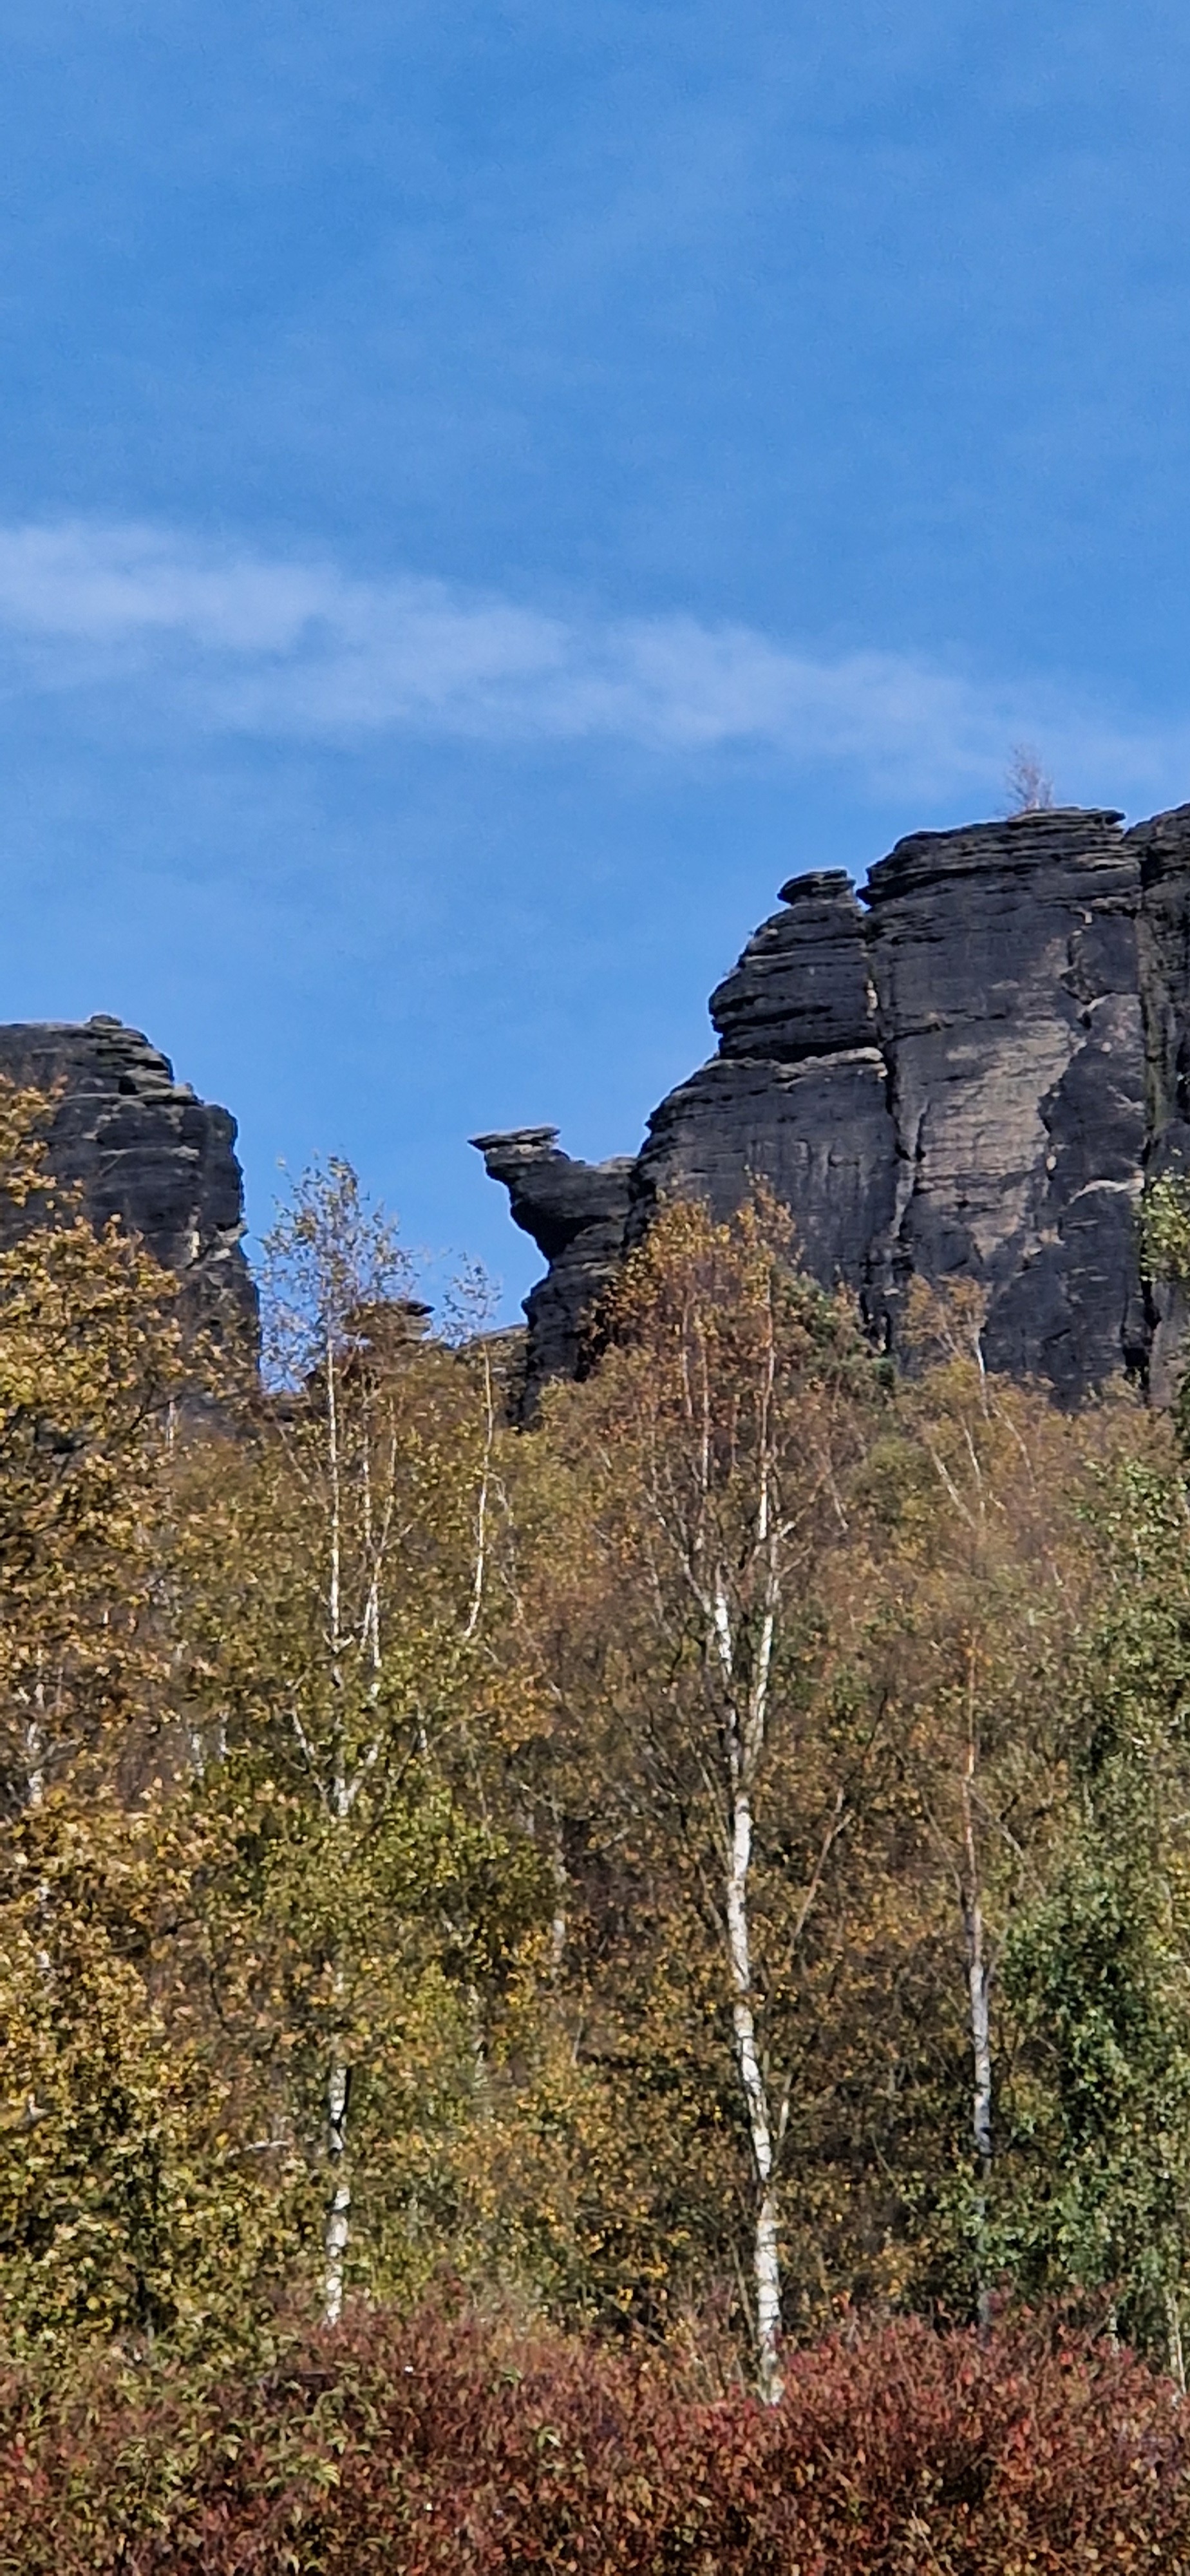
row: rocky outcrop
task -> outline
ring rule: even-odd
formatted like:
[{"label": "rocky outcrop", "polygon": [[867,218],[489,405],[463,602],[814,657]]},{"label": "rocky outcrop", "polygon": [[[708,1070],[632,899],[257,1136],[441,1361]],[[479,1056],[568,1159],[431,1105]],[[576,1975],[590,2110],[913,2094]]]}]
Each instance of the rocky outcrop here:
[{"label": "rocky outcrop", "polygon": [[556,1128],[538,1127],[481,1136],[470,1140],[484,1155],[488,1174],[508,1187],[513,1220],[530,1234],[551,1265],[524,1303],[529,1329],[526,1379],[530,1400],[541,1383],[552,1377],[577,1375],[584,1364],[584,1322],[610,1283],[623,1251],[636,1161],[630,1156],[595,1165],[574,1160],[558,1150]]},{"label": "rocky outcrop", "polygon": [[57,1182],[78,1188],[85,1211],[98,1230],[113,1217],[142,1238],[153,1256],[181,1280],[183,1322],[190,1333],[204,1327],[225,1341],[244,1335],[256,1347],[256,1296],[241,1241],[244,1230],[242,1174],[235,1152],[236,1122],[226,1110],[200,1101],[189,1085],[176,1083],[170,1062],[140,1034],[105,1014],[81,1024],[41,1023],[0,1025],[0,1076],[59,1096],[47,1142],[49,1166]]},{"label": "rocky outcrop", "polygon": [[[1139,854],[1142,893],[1138,917],[1138,951],[1141,988],[1145,1003],[1149,1129],[1147,1177],[1157,1178],[1170,1170],[1190,1171],[1190,806],[1182,807],[1139,826],[1129,836]],[[1172,1396],[1188,1318],[1182,1289],[1155,1283],[1149,1290],[1154,1326],[1149,1357],[1149,1383],[1155,1400],[1166,1403]]]},{"label": "rocky outcrop", "polygon": [[868,1251],[893,1223],[895,1176],[887,1065],[878,1042],[876,998],[870,974],[863,916],[844,874],[816,872],[782,888],[784,910],[762,925],[711,1000],[711,1016],[720,1036],[719,1055],[666,1099],[654,1114],[633,1177],[627,1235],[639,1234],[664,1195],[703,1197],[718,1216],[730,1212],[753,1182],[765,1181],[793,1213],[801,1257],[816,1276],[862,1288]]},{"label": "rocky outcrop", "polygon": [[824,1283],[853,1290],[876,1337],[896,1349],[910,1280],[974,1279],[987,1295],[986,1352],[990,1365],[1045,1380],[1068,1403],[1117,1372],[1167,1374],[1181,1319],[1171,1299],[1146,1294],[1139,1274],[1136,1211],[1146,1172],[1190,1159],[1190,806],[1125,831],[1115,811],[1066,809],[908,837],[874,867],[859,897],[838,871],[796,877],[710,1001],[719,1052],[658,1107],[637,1158],[591,1167],[569,1161],[547,1129],[477,1139],[491,1174],[511,1186],[513,1216],[535,1237],[551,1268],[529,1299],[529,1388],[581,1364],[585,1319],[622,1254],[668,1194],[697,1195],[724,1216],[761,1180],[790,1208],[805,1265]]},{"label": "rocky outcrop", "polygon": [[1138,858],[1113,813],[1034,814],[960,833],[914,836],[872,871],[867,892],[870,950],[895,1135],[897,1206],[887,1238],[872,1247],[872,1300],[888,1314],[895,1342],[897,1298],[909,1277],[971,1277],[989,1292],[985,1350],[991,1366],[1046,1378],[1067,1399],[1145,1355],[1146,1329],[1137,1268],[1135,1211],[1146,1147],[1145,1058],[1137,952]]}]

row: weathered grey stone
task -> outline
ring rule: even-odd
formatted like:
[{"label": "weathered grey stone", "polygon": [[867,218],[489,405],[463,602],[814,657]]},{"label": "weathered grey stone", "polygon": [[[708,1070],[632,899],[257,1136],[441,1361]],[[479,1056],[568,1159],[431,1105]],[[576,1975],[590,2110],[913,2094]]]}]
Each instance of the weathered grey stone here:
[{"label": "weathered grey stone", "polygon": [[793,1214],[799,1257],[825,1285],[843,1284],[866,1293],[869,1251],[891,1223],[895,1204],[894,1133],[888,1109],[886,1064],[878,1049],[870,1045],[800,1062],[714,1059],[668,1097],[650,1120],[648,1137],[631,1175],[627,1238],[635,1241],[664,1197],[700,1197],[719,1219],[731,1213],[758,1182],[767,1185]]},{"label": "weathered grey stone", "polygon": [[1146,1173],[1190,1162],[1190,806],[1124,831],[1114,810],[1059,809],[905,839],[873,869],[858,902],[842,873],[819,871],[794,879],[711,1000],[720,1051],[654,1111],[639,1157],[593,1168],[568,1163],[551,1129],[484,1141],[489,1171],[513,1185],[513,1213],[543,1247],[552,1269],[529,1299],[531,1375],[573,1368],[591,1303],[667,1194],[699,1195],[721,1217],[762,1180],[789,1206],[805,1264],[825,1284],[852,1287],[877,1338],[897,1348],[909,1282],[973,1279],[986,1293],[988,1363],[1045,1381],[1068,1403],[1123,1369],[1168,1388],[1184,1321],[1177,1301],[1140,1280],[1136,1210]]},{"label": "weathered grey stone", "polygon": [[586,1359],[585,1326],[593,1308],[612,1281],[622,1254],[634,1157],[620,1157],[596,1166],[573,1160],[556,1148],[557,1128],[543,1127],[479,1135],[470,1141],[484,1156],[487,1173],[508,1187],[513,1218],[531,1236],[551,1266],[524,1303],[529,1329],[524,1401],[531,1410],[542,1384],[551,1377],[581,1375]]},{"label": "weathered grey stone", "polygon": [[1068,1398],[1143,1355],[1145,1333],[1135,1259],[1135,1211],[1145,1150],[1144,1051],[1136,944],[1139,869],[1114,813],[1059,811],[906,840],[870,874],[869,950],[897,1138],[898,1201],[894,1224],[871,1258],[894,1344],[899,1304],[909,1278],[977,1280],[989,1296],[985,1349],[991,1365],[1046,1378]]},{"label": "weathered grey stone", "polygon": [[105,1014],[83,1024],[37,1023],[0,1025],[0,1074],[19,1084],[60,1094],[49,1137],[49,1167],[58,1182],[79,1188],[86,1213],[98,1229],[115,1216],[182,1284],[182,1318],[189,1332],[204,1328],[225,1340],[243,1335],[256,1347],[256,1296],[241,1241],[244,1230],[242,1175],[235,1153],[236,1122],[225,1109],[201,1102],[189,1085],[176,1083],[171,1064],[144,1036]]},{"label": "weathered grey stone", "polygon": [[789,881],[781,890],[782,911],[769,918],[749,940],[738,963],[710,998],[710,1013],[723,1056],[796,1063],[806,1057],[868,1046],[873,1042],[875,996],[868,971],[863,920],[852,887],[843,872],[813,872]]},{"label": "weathered grey stone", "polygon": [[[1136,825],[1126,838],[1138,854],[1142,891],[1138,928],[1140,971],[1146,1023],[1149,1142],[1147,1178],[1156,1179],[1171,1170],[1190,1173],[1190,806],[1183,806]],[[1148,1380],[1155,1402],[1171,1400],[1186,1336],[1186,1300],[1181,1288],[1154,1282],[1148,1292],[1153,1328]]]}]

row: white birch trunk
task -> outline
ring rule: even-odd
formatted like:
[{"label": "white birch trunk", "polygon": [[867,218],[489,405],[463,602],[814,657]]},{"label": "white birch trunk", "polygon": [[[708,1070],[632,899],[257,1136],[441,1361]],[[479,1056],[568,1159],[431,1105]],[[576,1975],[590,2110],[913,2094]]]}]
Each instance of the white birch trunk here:
[{"label": "white birch trunk", "polygon": [[972,2058],[972,2137],[979,2163],[981,2185],[977,2201],[978,2249],[977,2308],[980,2327],[986,2330],[991,2318],[991,2291],[986,2276],[985,2221],[993,2155],[993,2072],[990,2025],[990,1962],[987,1955],[974,1810],[974,1783],[977,1759],[975,1724],[975,1657],[972,1649],[969,1659],[968,1698],[968,1745],[962,1787],[962,1802],[966,1879],[962,1897]]},{"label": "white birch trunk", "polygon": [[1169,2371],[1182,2400],[1187,2394],[1187,2384],[1179,2291],[1171,2286],[1165,2292],[1169,2363]]},{"label": "white birch trunk", "polygon": [[992,2162],[992,2065],[989,1998],[990,1976],[983,1948],[982,1910],[977,1902],[968,1908],[968,1976],[973,2074],[972,2113],[973,2141],[986,2177]]},{"label": "white birch trunk", "polygon": [[565,1862],[560,1825],[555,1815],[551,1855],[555,1902],[551,1923],[550,1950],[552,1971],[555,1977],[560,1976],[564,1962],[568,1938],[569,1880]]},{"label": "white birch trunk", "polygon": [[37,1810],[43,1805],[45,1790],[44,1755],[43,1739],[40,1727],[32,1720],[27,1723],[25,1731],[26,1783],[27,1802],[30,1809]]},{"label": "white birch trunk", "polygon": [[980,2170],[980,2187],[976,2202],[977,2242],[977,2318],[982,2331],[990,2327],[992,2311],[991,2286],[987,2279],[986,2246],[987,2194],[991,2176],[993,2152],[992,2114],[993,2090],[989,2000],[990,1972],[984,1952],[982,1911],[977,1898],[964,1907],[967,1947],[969,2010],[972,2053],[972,2133]]},{"label": "white birch trunk", "polygon": [[328,1329],[326,1354],[328,1460],[330,1487],[330,1511],[328,1589],[328,1629],[334,1681],[337,1687],[339,1681],[338,1662],[341,1650],[341,1582],[342,1514],[337,1391],[335,1373],[335,1352],[333,1336]]},{"label": "white birch trunk", "polygon": [[757,2042],[751,1961],[748,1889],[753,1839],[752,1792],[764,1750],[778,1591],[777,1566],[770,1527],[768,1430],[763,1431],[758,1468],[754,1538],[756,1561],[764,1566],[763,1609],[750,1686],[742,1700],[737,1690],[735,1641],[722,1567],[716,1568],[711,1607],[711,1643],[724,1685],[728,1714],[729,1843],[724,1907],[733,1990],[733,2024],[737,2062],[746,2106],[757,2186],[753,2247],[758,2383],[763,2402],[776,2405],[784,2391],[780,2367],[781,2289],[775,2129]]},{"label": "white birch trunk", "polygon": [[495,1396],[490,1357],[486,1349],[483,1356],[484,1388],[484,1450],[476,1507],[474,1574],[470,1607],[463,1631],[464,1640],[468,1640],[475,1634],[483,1604],[487,1560],[489,1495],[496,1434]]},{"label": "white birch trunk", "polygon": [[345,2262],[350,2232],[351,2189],[346,2164],[346,2124],[350,2079],[349,2068],[339,2063],[332,2066],[327,2087],[328,2146],[333,2182],[324,2233],[324,2323],[332,2327],[340,2321],[343,2302]]},{"label": "white birch trunk", "polygon": [[[350,2066],[336,2058],[329,2072],[327,2090],[327,2142],[332,2182],[324,2235],[324,2322],[331,2327],[338,2322],[342,2308],[345,2264],[350,2235],[351,2190],[346,2161]],[[350,1815],[351,1797],[339,1743],[336,1748],[335,1772],[332,1784],[332,1810],[336,1823],[342,1828]],[[343,1979],[336,1977],[336,1994],[341,1999]]]},{"label": "white birch trunk", "polygon": [[777,2196],[774,2179],[774,2137],[767,2090],[759,2058],[752,1994],[747,1888],[752,1838],[751,1804],[746,1792],[738,1792],[733,1805],[731,1848],[725,1894],[729,1952],[734,1991],[733,2022],[737,2060],[747,2112],[758,2191],[753,2253],[758,2371],[761,2394],[766,2403],[777,2403],[782,2393],[779,2354],[781,2303]]},{"label": "white birch trunk", "polygon": [[[342,1651],[342,1503],[335,1342],[328,1328],[326,1343],[327,1420],[330,1511],[327,1613],[334,1712],[334,1765],[331,1792],[332,1812],[337,1825],[345,1825],[351,1804],[344,1757],[340,1659]],[[350,2081],[350,2067],[336,2060],[329,2071],[327,2091],[327,2139],[332,2185],[324,2232],[324,2323],[336,2326],[342,2313],[346,2256],[350,2238],[351,2187],[346,2164],[346,2128]]]}]

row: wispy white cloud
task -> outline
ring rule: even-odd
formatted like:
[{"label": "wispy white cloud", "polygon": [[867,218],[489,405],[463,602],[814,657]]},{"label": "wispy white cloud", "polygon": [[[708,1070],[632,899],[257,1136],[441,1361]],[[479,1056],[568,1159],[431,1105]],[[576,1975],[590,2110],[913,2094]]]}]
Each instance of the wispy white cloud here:
[{"label": "wispy white cloud", "polygon": [[164,695],[174,716],[208,728],[338,740],[399,729],[514,742],[614,738],[675,755],[757,747],[800,765],[843,765],[873,785],[904,784],[924,793],[998,785],[1013,742],[1038,739],[1063,788],[1073,794],[1162,793],[1190,762],[1190,725],[1151,732],[1117,723],[1048,684],[983,685],[959,671],[889,651],[814,654],[739,623],[710,624],[679,613],[624,619],[556,615],[428,579],[359,580],[322,561],[287,562],[193,541],[155,528],[80,522],[0,529],[0,671],[8,691],[134,690],[144,702]]}]

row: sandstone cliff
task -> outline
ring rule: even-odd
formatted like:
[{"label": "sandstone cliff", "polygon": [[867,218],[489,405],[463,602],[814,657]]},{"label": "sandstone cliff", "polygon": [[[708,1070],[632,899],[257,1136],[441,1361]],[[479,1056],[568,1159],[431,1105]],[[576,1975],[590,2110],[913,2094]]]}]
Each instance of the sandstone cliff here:
[{"label": "sandstone cliff", "polygon": [[793,879],[710,1002],[719,1051],[653,1113],[640,1154],[593,1167],[570,1160],[549,1127],[476,1138],[490,1174],[510,1188],[512,1214],[540,1246],[550,1269],[528,1300],[530,1389],[581,1366],[585,1319],[620,1258],[667,1192],[701,1196],[722,1216],[762,1179],[790,1206],[805,1263],[826,1286],[841,1282],[856,1292],[875,1335],[895,1350],[908,1281],[972,1278],[986,1289],[988,1364],[1046,1380],[1067,1403],[1120,1370],[1165,1380],[1181,1320],[1169,1298],[1145,1292],[1138,1270],[1136,1210],[1146,1173],[1190,1157],[1190,806],[1125,830],[1115,811],[1062,809],[902,839],[856,896],[843,873],[816,871]]},{"label": "sandstone cliff", "polygon": [[182,1318],[188,1330],[204,1327],[225,1339],[245,1332],[255,1342],[257,1300],[240,1240],[244,1230],[242,1176],[235,1153],[236,1123],[226,1110],[200,1101],[188,1085],[175,1083],[172,1065],[140,1034],[105,1014],[83,1023],[0,1024],[0,1073],[17,1083],[60,1094],[49,1137],[49,1166],[59,1182],[79,1186],[85,1211],[98,1229],[113,1217],[143,1238],[149,1251],[182,1282]]}]

